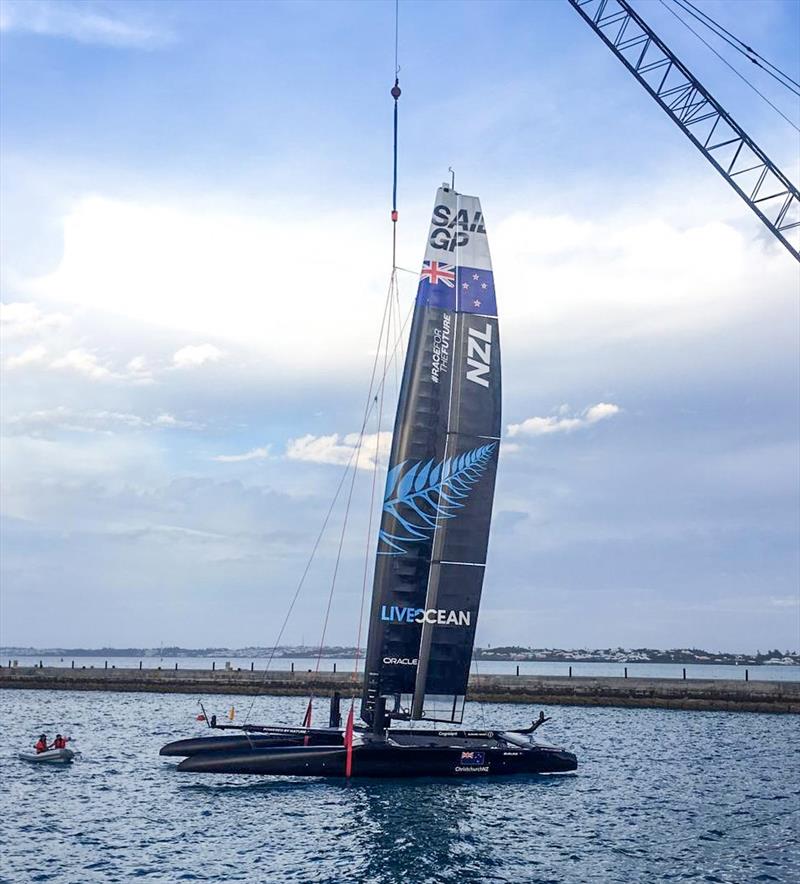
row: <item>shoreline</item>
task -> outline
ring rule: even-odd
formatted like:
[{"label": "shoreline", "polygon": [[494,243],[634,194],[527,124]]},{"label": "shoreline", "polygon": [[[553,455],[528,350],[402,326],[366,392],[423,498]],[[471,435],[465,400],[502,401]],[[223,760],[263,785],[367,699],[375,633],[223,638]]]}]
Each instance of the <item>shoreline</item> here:
[{"label": "shoreline", "polygon": [[[800,667],[800,656],[790,654],[781,658],[746,654],[710,654],[700,657],[676,651],[667,652],[646,648],[647,657],[624,653],[613,658],[598,652],[534,651],[527,653],[507,654],[478,649],[472,660],[475,664],[502,663],[507,665],[530,664],[647,666],[726,666],[739,668],[754,667]],[[279,648],[280,653],[272,654],[271,649],[259,648],[228,649],[142,648],[109,648],[89,649],[79,648],[41,649],[10,646],[0,648],[0,661],[4,662],[18,658],[40,660],[56,658],[76,660],[113,660],[118,659],[153,660],[157,659],[182,660],[242,660],[252,661],[273,660],[277,663],[288,663],[294,660],[316,659],[319,650],[313,647]],[[354,660],[356,648],[324,648],[320,659],[330,662]],[[365,656],[365,648],[358,652],[359,659]]]},{"label": "shoreline", "polygon": [[[468,698],[480,702],[680,709],[702,711],[766,712],[784,714],[800,714],[800,682],[645,678],[486,674],[469,678]],[[311,694],[324,697],[338,690],[344,698],[361,694],[362,677],[349,673],[282,671],[260,672],[234,670],[68,669],[57,667],[0,667],[0,689],[13,689],[251,695],[304,696]]]}]

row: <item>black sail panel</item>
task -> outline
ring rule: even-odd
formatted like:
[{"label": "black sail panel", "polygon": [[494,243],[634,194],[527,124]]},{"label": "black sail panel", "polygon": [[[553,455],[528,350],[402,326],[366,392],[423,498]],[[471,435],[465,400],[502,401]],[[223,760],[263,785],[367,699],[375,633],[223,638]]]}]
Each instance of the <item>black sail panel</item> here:
[{"label": "black sail panel", "polygon": [[443,187],[437,194],[415,308],[396,419],[379,537],[366,663],[362,716],[369,722],[377,696],[387,697],[387,708],[397,716],[452,721],[461,720],[477,620],[491,516],[501,421],[500,356],[493,278],[480,201]]}]

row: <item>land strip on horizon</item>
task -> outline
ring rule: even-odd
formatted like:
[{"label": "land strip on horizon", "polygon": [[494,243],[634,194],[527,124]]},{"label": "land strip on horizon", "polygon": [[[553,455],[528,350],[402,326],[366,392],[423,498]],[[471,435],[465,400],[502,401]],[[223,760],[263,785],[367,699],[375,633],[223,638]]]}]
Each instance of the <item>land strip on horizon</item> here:
[{"label": "land strip on horizon", "polygon": [[[484,661],[587,663],[648,663],[671,664],[764,665],[800,665],[800,653],[796,650],[781,651],[777,648],[753,654],[743,653],[713,652],[695,648],[662,650],[647,648],[571,649],[551,648],[534,648],[518,646],[474,648],[473,660]],[[354,646],[330,646],[322,648],[302,645],[280,646],[275,648],[256,646],[233,648],[224,647],[184,648],[176,646],[163,646],[156,648],[41,648],[17,646],[0,647],[0,660],[18,657],[107,657],[174,658],[193,657],[255,659],[269,658],[282,659],[301,658],[348,659],[364,656],[365,651]]]}]

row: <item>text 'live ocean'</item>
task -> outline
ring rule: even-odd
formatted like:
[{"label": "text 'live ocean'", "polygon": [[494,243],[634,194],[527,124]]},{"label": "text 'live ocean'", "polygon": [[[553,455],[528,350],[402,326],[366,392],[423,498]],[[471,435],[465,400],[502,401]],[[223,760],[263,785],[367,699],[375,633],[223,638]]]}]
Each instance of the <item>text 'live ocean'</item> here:
[{"label": "text 'live ocean'", "polygon": [[426,623],[440,625],[470,626],[471,620],[471,613],[467,611],[460,611],[436,609],[430,609],[382,605],[381,610],[381,620],[390,622],[407,623]]}]

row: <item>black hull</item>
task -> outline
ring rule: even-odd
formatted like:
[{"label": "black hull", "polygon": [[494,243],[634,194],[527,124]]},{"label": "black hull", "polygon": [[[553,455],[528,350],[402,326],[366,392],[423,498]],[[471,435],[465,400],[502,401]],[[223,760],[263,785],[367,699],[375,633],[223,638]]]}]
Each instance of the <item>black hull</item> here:
[{"label": "black hull", "polygon": [[202,737],[177,740],[167,744],[161,748],[159,754],[163,756],[175,756],[184,757],[206,752],[233,752],[284,746],[324,745],[329,746],[343,745],[342,731],[329,729],[304,732],[298,728],[296,733],[242,734],[229,735],[218,737]]},{"label": "black hull", "polygon": [[[521,774],[566,773],[577,769],[577,760],[574,754],[561,749],[540,746],[520,747],[513,745],[476,745],[477,741],[456,740],[457,745],[397,745],[392,741],[378,738],[353,747],[351,773],[352,777],[389,777],[394,778],[503,776]],[[345,777],[347,750],[342,746],[302,746],[255,747],[251,750],[201,752],[187,757],[176,768],[182,772],[322,777]]]},{"label": "black hull", "polygon": [[[235,752],[276,747],[299,746],[320,746],[335,747],[344,745],[344,731],[340,728],[307,728],[283,726],[253,725],[248,727],[246,733],[239,732],[222,736],[188,738],[170,742],[161,748],[159,755],[185,757],[207,752]],[[391,738],[404,741],[412,738],[446,740],[451,743],[455,740],[469,740],[469,746],[482,746],[488,740],[496,741],[501,732],[495,731],[463,730],[395,729],[391,731]],[[356,726],[355,731],[357,736],[370,733],[366,728]],[[522,729],[518,734],[529,734],[532,729]],[[216,727],[221,730],[234,729],[229,726]]]}]

